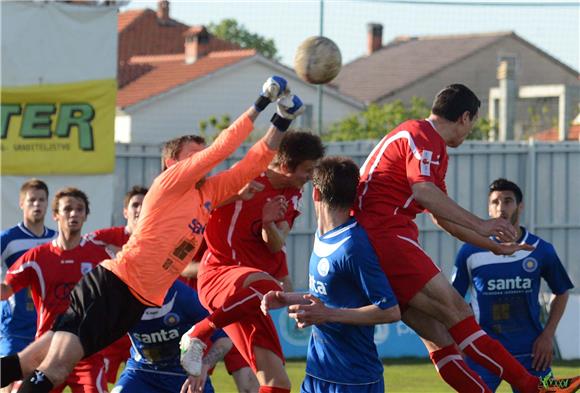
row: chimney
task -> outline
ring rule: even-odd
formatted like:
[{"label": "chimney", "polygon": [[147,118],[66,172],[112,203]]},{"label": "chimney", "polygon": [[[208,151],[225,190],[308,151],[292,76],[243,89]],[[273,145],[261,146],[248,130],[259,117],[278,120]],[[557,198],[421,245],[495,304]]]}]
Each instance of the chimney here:
[{"label": "chimney", "polygon": [[376,23],[369,23],[367,26],[367,55],[370,55],[382,48],[382,35],[383,25]]},{"label": "chimney", "polygon": [[205,27],[201,26],[193,26],[184,33],[185,37],[185,61],[187,64],[191,64],[209,53],[209,35]]},{"label": "chimney", "polygon": [[157,9],[157,16],[158,20],[162,23],[167,22],[169,19],[169,1],[167,0],[158,0]]},{"label": "chimney", "polygon": [[500,141],[515,140],[515,129],[516,107],[518,95],[518,87],[516,83],[516,58],[513,56],[502,56],[499,60],[499,64],[497,70],[497,78],[499,82],[499,90],[500,94],[499,105],[499,121],[498,128]]}]

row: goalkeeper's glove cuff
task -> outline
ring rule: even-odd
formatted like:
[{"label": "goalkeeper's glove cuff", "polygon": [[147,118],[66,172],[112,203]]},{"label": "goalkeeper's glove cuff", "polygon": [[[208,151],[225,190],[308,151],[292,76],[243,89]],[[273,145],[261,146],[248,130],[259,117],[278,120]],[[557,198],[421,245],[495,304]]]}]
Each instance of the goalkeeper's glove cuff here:
[{"label": "goalkeeper's glove cuff", "polygon": [[262,112],[271,102],[269,98],[260,95],[258,99],[256,100],[254,104],[254,108],[259,112]]},{"label": "goalkeeper's glove cuff", "polygon": [[272,117],[270,121],[278,130],[283,132],[287,130],[289,127],[292,121],[291,119],[287,119],[282,117],[276,113],[272,116]]}]

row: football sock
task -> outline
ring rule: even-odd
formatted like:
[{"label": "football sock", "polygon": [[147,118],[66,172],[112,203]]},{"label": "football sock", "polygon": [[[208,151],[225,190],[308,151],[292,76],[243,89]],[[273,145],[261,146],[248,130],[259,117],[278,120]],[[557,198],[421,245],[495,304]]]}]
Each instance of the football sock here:
[{"label": "football sock", "polygon": [[449,332],[461,350],[469,356],[475,361],[489,370],[499,376],[522,393],[537,392],[538,378],[532,375],[497,341],[488,336],[480,327],[472,315],[450,328]]},{"label": "football sock", "polygon": [[260,306],[261,300],[265,294],[272,290],[281,290],[281,288],[274,280],[259,280],[251,283],[248,287],[240,289],[226,300],[223,306],[217,309],[208,317],[196,324],[190,335],[192,337],[196,337],[207,343],[210,337],[215,329],[220,329],[234,322],[243,320],[246,316],[261,313]]},{"label": "football sock", "polygon": [[267,386],[260,386],[259,391],[258,393],[290,393],[291,391],[290,389],[280,388],[281,387]]},{"label": "football sock", "polygon": [[43,372],[38,370],[34,370],[34,372],[28,377],[23,380],[21,385],[17,393],[49,393],[54,387],[52,383],[48,378]]},{"label": "football sock", "polygon": [[11,383],[19,380],[23,378],[22,374],[19,358],[17,354],[2,357],[0,360],[0,387],[3,388],[7,386]]},{"label": "football sock", "polygon": [[430,353],[430,358],[441,377],[446,383],[458,392],[467,393],[473,393],[477,392],[488,393],[492,392],[478,375],[472,370],[468,366],[454,344]]}]

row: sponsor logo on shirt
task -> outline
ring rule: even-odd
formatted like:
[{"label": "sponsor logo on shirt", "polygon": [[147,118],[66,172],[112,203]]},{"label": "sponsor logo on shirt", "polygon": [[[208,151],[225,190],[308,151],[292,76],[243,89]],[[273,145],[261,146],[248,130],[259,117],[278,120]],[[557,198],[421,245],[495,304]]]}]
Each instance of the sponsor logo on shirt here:
[{"label": "sponsor logo on shirt", "polygon": [[523,260],[522,267],[525,271],[530,273],[536,270],[538,266],[538,263],[536,259],[530,257]]},{"label": "sponsor logo on shirt", "polygon": [[195,217],[188,226],[192,232],[192,233],[197,234],[203,234],[205,230],[205,225],[201,224]]},{"label": "sponsor logo on shirt", "polygon": [[313,294],[327,295],[327,292],[325,283],[321,281],[315,280],[314,276],[313,275],[309,275],[309,286],[310,292],[315,293]]},{"label": "sponsor logo on shirt", "polygon": [[523,278],[519,276],[515,276],[517,277],[502,279],[503,278],[495,279],[491,279],[487,281],[487,285],[486,289],[491,292],[512,291],[524,290],[528,290],[532,288],[532,279],[528,278]]},{"label": "sponsor logo on shirt", "polygon": [[159,343],[170,341],[178,337],[179,337],[179,332],[177,329],[173,329],[169,330],[161,329],[160,331],[149,333],[132,333],[135,339],[142,342],[146,344],[150,344]]}]

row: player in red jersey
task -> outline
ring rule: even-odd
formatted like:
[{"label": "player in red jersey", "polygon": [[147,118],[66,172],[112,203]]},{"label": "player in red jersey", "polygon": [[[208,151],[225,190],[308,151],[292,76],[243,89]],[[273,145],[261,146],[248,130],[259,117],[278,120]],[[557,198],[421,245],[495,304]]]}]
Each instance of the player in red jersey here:
[{"label": "player in red jersey", "polygon": [[[470,89],[460,84],[453,84],[444,89],[436,96],[429,119],[405,121],[383,138],[370,154],[361,169],[361,177],[355,209],[356,217],[367,232],[398,299],[403,313],[402,319],[420,335],[431,353],[431,358],[441,376],[447,383],[460,392],[489,392],[481,379],[466,364],[456,346],[465,353],[522,392],[573,392],[578,380],[551,381],[551,387],[540,386],[538,378],[531,375],[505,349],[499,342],[490,338],[478,325],[469,307],[418,244],[418,227],[413,222],[416,215],[424,211],[431,213],[435,223],[452,235],[464,241],[492,251],[497,254],[511,254],[531,246],[515,243],[516,230],[508,221],[500,218],[484,220],[468,212],[447,196],[445,182],[448,159],[446,147],[457,147],[463,142],[477,120],[480,101]],[[492,235],[504,243],[494,242]]]},{"label": "player in red jersey", "polygon": [[[113,250],[118,251],[126,243],[136,227],[144,198],[148,190],[140,186],[134,186],[124,195],[123,214],[126,220],[126,225],[101,229],[86,235],[86,238],[91,240],[98,244],[102,244]],[[127,334],[100,352],[105,360],[107,375],[107,382],[113,384],[116,382],[120,365],[130,357],[131,340]]]},{"label": "player in red jersey", "polygon": [[271,290],[280,290],[280,279],[289,283],[285,254],[283,250],[285,240],[299,212],[298,207],[302,187],[311,178],[315,163],[324,155],[324,148],[319,137],[306,132],[293,132],[284,136],[278,152],[268,170],[249,184],[242,198],[218,208],[212,212],[205,233],[208,249],[203,257],[198,276],[198,286],[201,302],[213,314],[197,324],[189,334],[184,335],[185,343],[190,339],[206,342],[216,328],[223,328],[254,371],[261,385],[260,392],[289,392],[290,382],[284,370],[284,358],[274,325],[270,317],[262,314],[259,309],[261,296]]},{"label": "player in red jersey", "polygon": [[[27,252],[8,270],[5,281],[2,285],[2,300],[24,288],[30,288],[33,300],[38,313],[37,324],[37,340],[45,339],[43,335],[50,329],[57,315],[66,310],[69,304],[69,294],[78,281],[104,259],[111,257],[106,249],[82,237],[81,232],[89,211],[88,197],[81,191],[74,188],[65,188],[56,193],[52,205],[54,218],[58,225],[58,237],[50,242],[32,249]],[[74,393],[99,393],[107,390],[104,359],[99,352],[79,362],[63,383],[51,392],[61,392],[67,384]],[[35,355],[28,346],[18,355],[22,358]]]}]

